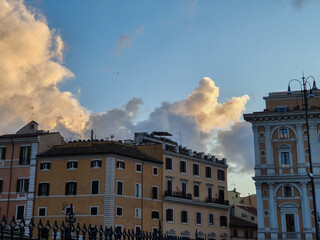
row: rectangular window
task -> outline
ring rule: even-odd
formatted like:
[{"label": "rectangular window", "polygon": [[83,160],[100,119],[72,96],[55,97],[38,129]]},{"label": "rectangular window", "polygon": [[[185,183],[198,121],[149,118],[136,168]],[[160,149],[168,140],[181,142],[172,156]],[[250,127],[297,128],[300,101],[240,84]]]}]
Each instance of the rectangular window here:
[{"label": "rectangular window", "polygon": [[193,175],[195,176],[199,176],[200,175],[199,168],[199,164],[195,164],[194,162],[193,167]]},{"label": "rectangular window", "polygon": [[171,179],[168,179],[167,182],[167,193],[170,197],[172,194],[173,184]]},{"label": "rectangular window", "polygon": [[286,228],[286,232],[295,232],[295,223],[294,214],[285,214]]},{"label": "rectangular window", "polygon": [[49,183],[40,183],[38,186],[38,196],[48,196],[49,194]]},{"label": "rectangular window", "polygon": [[166,170],[173,170],[173,167],[172,158],[166,158]]},{"label": "rectangular window", "polygon": [[136,183],[135,186],[135,197],[141,197],[142,192],[141,185],[140,183]]},{"label": "rectangular window", "polygon": [[18,206],[20,205],[18,205],[16,209],[16,219],[19,220],[23,218],[24,218],[25,210],[25,206],[23,205]]},{"label": "rectangular window", "polygon": [[212,200],[212,185],[207,185],[207,189],[208,201],[211,202]]},{"label": "rectangular window", "polygon": [[141,218],[142,212],[141,208],[135,208],[135,218]]},{"label": "rectangular window", "polygon": [[153,186],[152,189],[152,199],[158,199],[158,187],[157,186]]},{"label": "rectangular window", "polygon": [[200,188],[199,184],[195,184],[194,187],[194,197],[199,198],[200,196]]},{"label": "rectangular window", "polygon": [[50,170],[51,165],[50,162],[41,162],[40,166],[40,170],[45,171]]},{"label": "rectangular window", "polygon": [[98,160],[92,160],[91,163],[91,168],[101,168],[102,163],[100,159],[96,159]]},{"label": "rectangular window", "polygon": [[282,139],[287,139],[288,137],[288,129],[281,128],[280,130],[279,128],[279,138]]},{"label": "rectangular window", "polygon": [[123,195],[123,182],[121,181],[117,181],[117,195]]},{"label": "rectangular window", "polygon": [[214,226],[214,215],[211,213],[209,213],[208,218],[209,216],[209,220],[208,223],[209,221],[209,226]]},{"label": "rectangular window", "polygon": [[116,207],[116,216],[121,217],[123,216],[123,208],[121,207]]},{"label": "rectangular window", "polygon": [[181,223],[183,224],[187,224],[188,222],[188,211],[184,210],[182,210],[181,213]]},{"label": "rectangular window", "polygon": [[0,159],[3,160],[5,159],[6,155],[6,147],[0,147]]},{"label": "rectangular window", "polygon": [[175,221],[174,220],[174,214],[173,209],[166,209],[166,221],[171,222]]},{"label": "rectangular window", "polygon": [[211,167],[207,166],[206,169],[206,178],[207,178],[211,179],[212,177],[212,172]]},{"label": "rectangular window", "polygon": [[29,179],[18,179],[17,182],[16,191],[19,193],[24,192],[28,192],[29,188]]},{"label": "rectangular window", "polygon": [[225,174],[224,170],[218,169],[218,180],[223,181],[225,181]]},{"label": "rectangular window", "polygon": [[3,190],[3,181],[4,180],[0,179],[0,194]]},{"label": "rectangular window", "polygon": [[201,225],[202,223],[202,216],[201,212],[196,212],[196,223],[197,225]]},{"label": "rectangular window", "polygon": [[90,207],[90,215],[93,216],[98,215],[98,207],[96,206],[92,207]]},{"label": "rectangular window", "polygon": [[117,167],[117,169],[123,169],[121,170],[125,169],[125,162],[121,161],[117,161],[116,163]]},{"label": "rectangular window", "polygon": [[136,171],[137,173],[141,173],[142,171],[142,165],[137,163],[136,166]]},{"label": "rectangular window", "polygon": [[187,170],[186,163],[187,165],[186,161],[180,161],[180,173],[187,173]]},{"label": "rectangular window", "polygon": [[67,169],[72,170],[73,169],[77,169],[78,163],[77,165],[77,161],[68,161],[67,164]]},{"label": "rectangular window", "polygon": [[283,196],[286,197],[292,197],[293,196],[292,187],[290,186],[284,186],[283,189]]},{"label": "rectangular window", "polygon": [[158,176],[158,168],[157,167],[153,167],[153,174],[154,176]]},{"label": "rectangular window", "polygon": [[[120,233],[122,233],[122,226],[120,225],[116,225],[115,230],[115,232]],[[120,236],[119,239],[121,239]]]},{"label": "rectangular window", "polygon": [[76,195],[77,183],[75,182],[67,182],[66,185],[65,191],[65,195]]},{"label": "rectangular window", "polygon": [[99,194],[99,181],[98,180],[95,180],[91,181],[91,194]]},{"label": "rectangular window", "polygon": [[152,219],[159,219],[159,211],[154,211],[156,210],[152,211]]},{"label": "rectangular window", "polygon": [[38,216],[46,216],[46,208],[44,207],[39,207],[38,210]]},{"label": "rectangular window", "polygon": [[31,147],[29,146],[22,146],[24,147],[20,147],[20,151],[19,164],[22,165],[26,165],[30,164],[31,154]]},{"label": "rectangular window", "polygon": [[227,227],[227,217],[225,216],[220,216],[220,227]]},{"label": "rectangular window", "polygon": [[187,190],[187,184],[184,180],[182,183],[181,181],[181,191],[184,197],[186,196]]},{"label": "rectangular window", "polygon": [[290,164],[290,157],[289,152],[283,152],[279,153],[281,154],[281,162],[282,166],[289,166]]}]

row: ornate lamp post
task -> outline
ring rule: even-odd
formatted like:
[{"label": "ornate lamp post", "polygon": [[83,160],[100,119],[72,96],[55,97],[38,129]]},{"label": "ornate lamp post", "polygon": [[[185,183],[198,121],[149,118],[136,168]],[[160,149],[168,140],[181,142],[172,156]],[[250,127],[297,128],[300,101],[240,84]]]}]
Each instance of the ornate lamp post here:
[{"label": "ornate lamp post", "polygon": [[[309,132],[308,113],[308,99],[315,97],[311,90],[317,90],[315,79],[312,75],[306,78],[303,75],[302,79],[302,83],[301,81],[297,79],[293,79],[289,81],[288,85],[288,89],[287,93],[288,95],[292,94],[290,87],[290,83],[293,81],[296,81],[300,83],[301,91],[301,95],[303,98],[303,102],[302,106],[304,107],[306,123],[307,133],[308,152],[309,158],[309,164],[310,170],[308,175],[309,175],[311,182],[312,192],[314,211],[314,221],[316,232],[316,239],[319,240],[318,223],[318,214],[316,205],[315,190],[312,162],[310,144]],[[311,87],[311,85],[308,79],[313,79],[313,87]],[[309,87],[309,93],[308,95],[307,87],[307,83]]]}]

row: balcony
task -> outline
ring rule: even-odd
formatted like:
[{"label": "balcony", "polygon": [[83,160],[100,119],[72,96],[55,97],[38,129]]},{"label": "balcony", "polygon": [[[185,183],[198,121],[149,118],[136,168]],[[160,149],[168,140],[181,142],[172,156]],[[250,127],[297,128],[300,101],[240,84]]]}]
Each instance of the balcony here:
[{"label": "balcony", "polygon": [[188,193],[188,194],[184,192],[179,192],[165,191],[165,192],[164,196],[167,197],[181,198],[186,199],[192,200],[192,194]]},{"label": "balcony", "polygon": [[220,199],[216,198],[208,198],[207,196],[206,201],[206,202],[210,203],[221,204],[225,205],[229,205],[229,201],[227,200]]}]

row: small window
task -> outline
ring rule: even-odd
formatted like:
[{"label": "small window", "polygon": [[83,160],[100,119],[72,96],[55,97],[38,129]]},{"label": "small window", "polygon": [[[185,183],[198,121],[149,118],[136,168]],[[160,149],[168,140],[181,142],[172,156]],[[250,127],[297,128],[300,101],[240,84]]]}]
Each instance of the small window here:
[{"label": "small window", "polygon": [[16,191],[19,193],[23,193],[28,192],[29,188],[29,179],[18,179],[17,182]]},{"label": "small window", "polygon": [[288,139],[289,137],[288,133],[288,129],[284,128],[280,128],[279,131],[279,139]]},{"label": "small window", "polygon": [[281,154],[281,163],[283,167],[289,167],[290,163],[290,156],[289,152],[283,152],[279,153]]},{"label": "small window", "polygon": [[158,199],[158,187],[157,186],[153,186],[152,189],[152,199]]},{"label": "small window", "polygon": [[122,233],[122,226],[120,225],[116,225],[115,230],[115,232],[120,233]]},{"label": "small window", "polygon": [[153,167],[153,174],[154,176],[158,176],[158,168],[157,167]]},{"label": "small window", "polygon": [[117,195],[123,195],[123,182],[121,181],[117,181]]},{"label": "small window", "polygon": [[77,161],[68,161],[67,164],[67,169],[72,170],[73,169],[77,169],[78,163],[77,165]]},{"label": "small window", "polygon": [[50,162],[42,162],[40,165],[40,170],[45,171],[51,170],[50,169],[51,165]]},{"label": "small window", "polygon": [[196,223],[197,225],[201,225],[202,223],[202,216],[201,212],[196,212]]},{"label": "small window", "polygon": [[199,198],[200,196],[200,188],[199,184],[195,184],[194,187],[194,196],[195,198]]},{"label": "small window", "polygon": [[123,208],[121,207],[116,207],[116,216],[121,217],[123,216]]},{"label": "small window", "polygon": [[292,188],[291,186],[284,186],[283,189],[283,197],[293,197],[293,193]]},{"label": "small window", "polygon": [[218,169],[218,180],[223,181],[225,181],[225,174],[224,170]]},{"label": "small window", "polygon": [[98,215],[98,207],[96,206],[92,207],[90,207],[90,215],[93,216]]},{"label": "small window", "polygon": [[29,146],[22,146],[24,147],[20,147],[20,151],[19,164],[22,165],[26,165],[30,164],[31,154],[31,147]]},{"label": "small window", "polygon": [[212,171],[210,166],[206,166],[206,178],[211,179],[212,177]]},{"label": "small window", "polygon": [[141,173],[142,171],[142,165],[137,163],[136,166],[136,171],[137,173]]},{"label": "small window", "polygon": [[141,208],[135,208],[135,218],[141,218],[142,212]]},{"label": "small window", "polygon": [[101,168],[102,163],[101,160],[97,159],[99,160],[92,160],[91,163],[91,168]]},{"label": "small window", "polygon": [[116,163],[117,167],[117,169],[123,169],[121,170],[125,169],[125,162],[121,161],[117,161]]},{"label": "small window", "polygon": [[135,197],[141,197],[142,193],[141,184],[140,183],[136,183],[135,186]]},{"label": "small window", "polygon": [[220,216],[220,227],[227,227],[227,217],[225,216]]},{"label": "small window", "polygon": [[18,206],[20,205],[17,206],[16,215],[16,219],[19,220],[23,219],[24,218],[25,210],[25,206],[23,205]]},{"label": "small window", "polygon": [[173,165],[172,158],[166,158],[166,170],[173,170]]},{"label": "small window", "polygon": [[75,182],[67,182],[66,185],[65,191],[65,195],[76,195],[77,183]]},{"label": "small window", "polygon": [[181,223],[183,224],[187,224],[188,222],[188,211],[184,210],[182,210],[181,213]]},{"label": "small window", "polygon": [[199,164],[194,163],[193,166],[193,175],[196,176],[200,176],[199,168]]},{"label": "small window", "polygon": [[38,186],[38,196],[48,196],[49,194],[49,185],[50,187],[49,183],[40,183]]},{"label": "small window", "polygon": [[46,208],[44,207],[39,207],[38,210],[38,216],[46,216]]},{"label": "small window", "polygon": [[97,180],[93,180],[95,181],[91,181],[91,194],[99,194],[99,181]]},{"label": "small window", "polygon": [[182,173],[186,174],[187,172],[187,166],[185,165],[187,165],[186,161],[180,161],[180,173]]},{"label": "small window", "polygon": [[173,209],[166,209],[166,221],[169,222],[173,222],[174,220],[174,214]]},{"label": "small window", "polygon": [[209,218],[209,226],[214,226],[214,215],[211,213],[210,212],[208,216]]},{"label": "small window", "polygon": [[152,211],[152,219],[159,219],[159,211],[154,211],[156,210]]},{"label": "small window", "polygon": [[6,156],[6,147],[0,147],[0,160],[4,160]]}]

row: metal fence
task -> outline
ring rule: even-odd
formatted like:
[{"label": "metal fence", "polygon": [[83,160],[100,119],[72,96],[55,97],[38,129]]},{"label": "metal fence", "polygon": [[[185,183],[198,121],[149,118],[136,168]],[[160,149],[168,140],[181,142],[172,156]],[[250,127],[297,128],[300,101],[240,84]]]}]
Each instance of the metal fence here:
[{"label": "metal fence", "polygon": [[17,223],[14,217],[8,222],[4,216],[0,222],[0,240],[18,239],[23,240],[34,240],[39,239],[54,240],[58,239],[65,240],[69,239],[78,240],[154,240],[181,240],[183,238],[164,234],[163,235],[160,223],[158,229],[152,233],[151,232],[128,230],[124,229],[124,230],[115,229],[101,226],[94,226],[90,224],[87,227],[85,223],[82,227],[79,223],[76,226],[72,223],[68,223],[62,222],[59,226],[56,220],[52,226],[48,220],[44,225],[40,219],[36,226],[33,219],[27,224],[23,219]]}]

